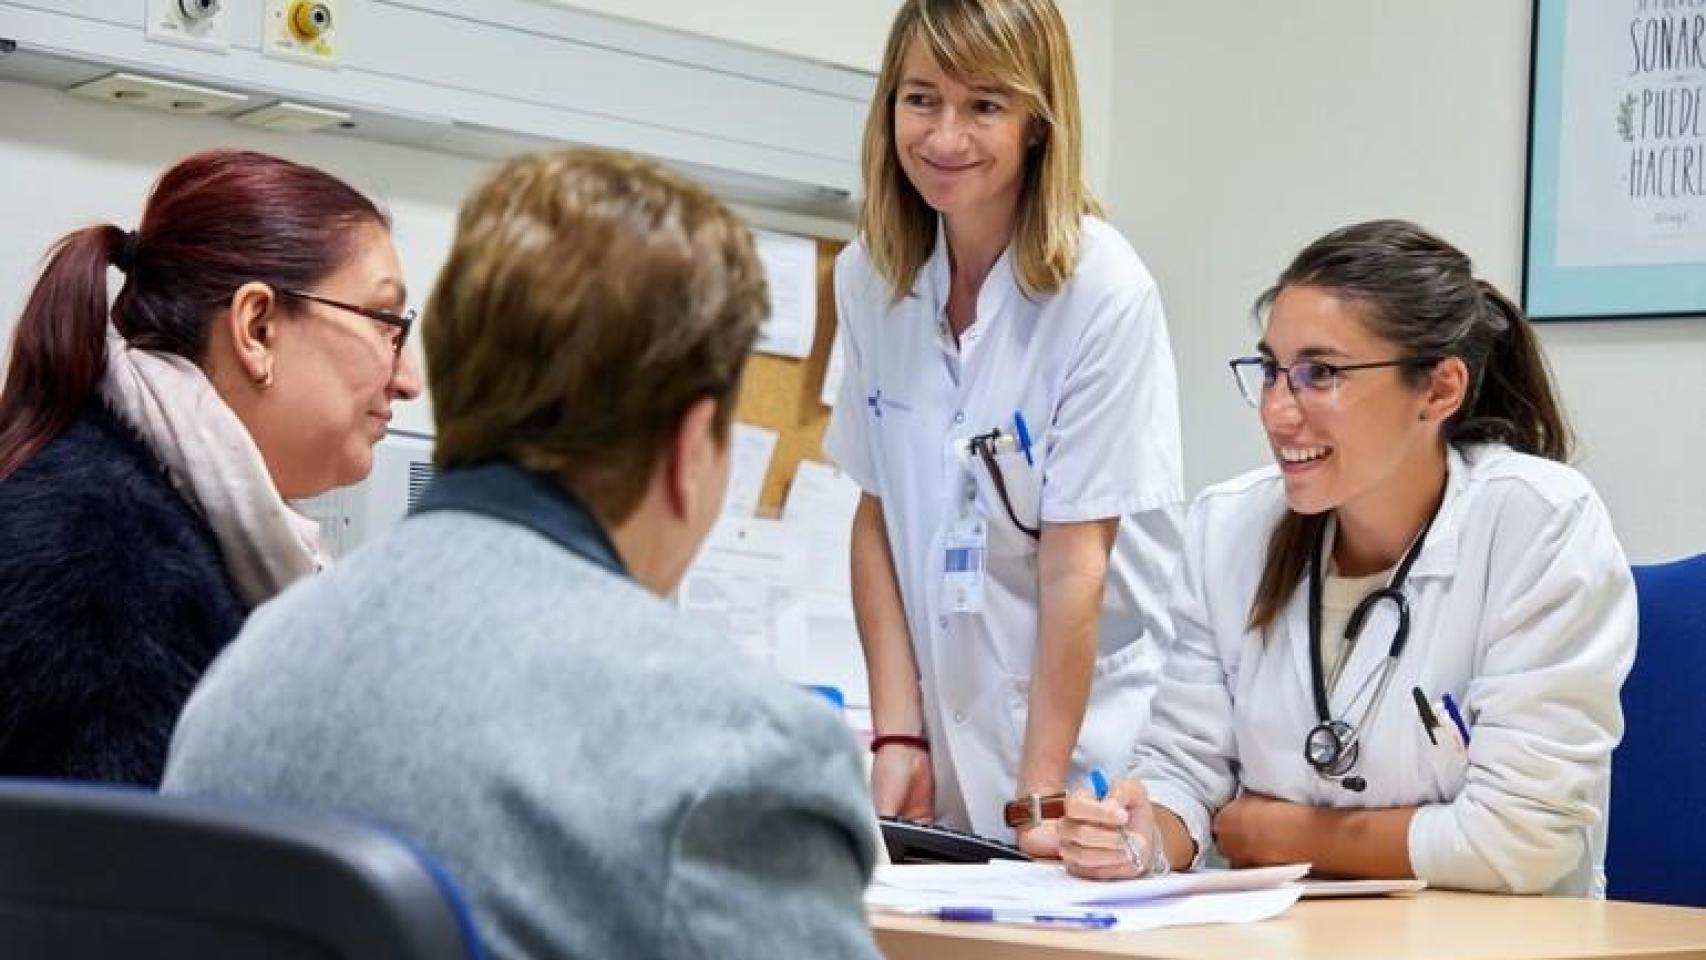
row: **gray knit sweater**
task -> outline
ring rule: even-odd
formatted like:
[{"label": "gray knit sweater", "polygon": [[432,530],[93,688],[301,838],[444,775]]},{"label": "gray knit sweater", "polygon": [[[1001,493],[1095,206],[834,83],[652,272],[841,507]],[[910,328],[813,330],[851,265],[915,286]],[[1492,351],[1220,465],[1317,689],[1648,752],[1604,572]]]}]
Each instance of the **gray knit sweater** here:
[{"label": "gray knit sweater", "polygon": [[495,958],[617,957],[876,958],[860,899],[875,853],[869,801],[854,743],[828,706],[745,661],[728,640],[708,634],[629,579],[585,509],[538,479],[502,464],[445,474],[428,499],[440,509],[413,516],[387,537],[259,609],[195,691],[175,732],[165,783],[167,792],[247,796],[338,810],[388,825],[436,853],[468,893],[485,944]]}]

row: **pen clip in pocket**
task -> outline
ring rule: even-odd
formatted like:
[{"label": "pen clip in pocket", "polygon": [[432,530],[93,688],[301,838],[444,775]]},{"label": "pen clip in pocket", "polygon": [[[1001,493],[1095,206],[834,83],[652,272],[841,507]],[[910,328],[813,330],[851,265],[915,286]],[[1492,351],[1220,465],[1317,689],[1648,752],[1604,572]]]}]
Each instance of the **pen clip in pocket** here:
[{"label": "pen clip in pocket", "polygon": [[[1021,439],[995,428],[986,433],[973,435],[967,439],[967,449],[976,469],[980,466],[990,481],[998,502],[1013,526],[1033,540],[1040,539],[1040,521],[1030,524],[1021,520],[1014,501],[1015,491],[1010,487],[1006,470],[999,457],[1006,453],[1008,462],[1016,462],[1017,458],[1011,455],[1022,452],[1028,453],[1029,444],[1021,451]],[[1035,482],[1025,483],[1026,490],[1017,492],[1020,497],[1029,492],[1034,497]],[[1018,468],[1034,473],[1035,469],[1031,464],[1017,464]]]}]

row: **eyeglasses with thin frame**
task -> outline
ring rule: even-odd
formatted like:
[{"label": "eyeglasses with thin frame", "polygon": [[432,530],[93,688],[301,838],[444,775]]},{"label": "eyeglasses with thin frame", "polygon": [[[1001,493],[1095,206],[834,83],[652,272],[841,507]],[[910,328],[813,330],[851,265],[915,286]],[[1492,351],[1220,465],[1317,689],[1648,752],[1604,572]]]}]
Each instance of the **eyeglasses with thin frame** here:
[{"label": "eyeglasses with thin frame", "polygon": [[285,289],[280,291],[284,296],[313,302],[358,314],[386,325],[398,331],[390,340],[395,356],[400,356],[417,316],[416,310],[411,309],[402,314],[352,304],[317,294],[295,290]]},{"label": "eyeglasses with thin frame", "polygon": [[1280,364],[1270,357],[1248,356],[1230,360],[1229,364],[1242,397],[1252,407],[1260,407],[1264,390],[1275,385],[1283,373],[1294,398],[1301,404],[1335,399],[1341,378],[1346,373],[1363,370],[1393,367],[1424,369],[1437,363],[1440,358],[1425,356],[1346,364],[1336,364],[1310,359],[1300,359],[1288,366]]}]

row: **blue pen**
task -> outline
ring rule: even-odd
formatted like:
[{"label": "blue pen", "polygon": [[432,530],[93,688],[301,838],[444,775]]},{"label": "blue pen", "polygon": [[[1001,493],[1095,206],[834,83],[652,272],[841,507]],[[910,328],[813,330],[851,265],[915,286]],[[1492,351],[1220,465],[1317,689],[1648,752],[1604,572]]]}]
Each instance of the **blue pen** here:
[{"label": "blue pen", "polygon": [[1117,924],[1117,917],[1111,913],[1089,912],[1070,912],[1036,913],[1014,908],[960,907],[942,907],[930,914],[941,920],[955,922],[1010,923],[1034,925],[1065,926],[1095,929],[1107,929]]},{"label": "blue pen", "polygon": [[1090,778],[1092,789],[1098,801],[1105,799],[1109,788],[1109,782],[1103,773],[1098,769],[1091,771]]},{"label": "blue pen", "polygon": [[[1098,769],[1093,769],[1090,773],[1090,782],[1097,801],[1105,800],[1111,785],[1103,773]],[[1121,836],[1133,864],[1141,870],[1142,860],[1132,842],[1131,836],[1122,830]]]},{"label": "blue pen", "polygon": [[1461,735],[1463,744],[1467,747],[1470,742],[1470,730],[1457,704],[1449,692],[1444,692],[1441,699],[1442,704],[1451,720]]},{"label": "blue pen", "polygon": [[1015,429],[1020,448],[1027,462],[1027,465],[1034,466],[1034,460],[1032,454],[1032,439],[1025,419],[1022,410],[1016,410],[1014,415]]}]

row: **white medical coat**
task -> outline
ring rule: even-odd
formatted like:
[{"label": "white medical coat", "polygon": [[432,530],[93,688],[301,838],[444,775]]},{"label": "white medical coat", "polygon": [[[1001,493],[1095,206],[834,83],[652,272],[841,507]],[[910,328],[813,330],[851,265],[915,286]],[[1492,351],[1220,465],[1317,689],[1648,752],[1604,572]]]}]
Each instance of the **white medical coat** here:
[{"label": "white medical coat", "polygon": [[[1134,769],[1155,801],[1181,816],[1201,850],[1209,847],[1211,816],[1243,788],[1298,803],[1339,808],[1419,805],[1407,839],[1416,874],[1431,885],[1466,889],[1604,896],[1603,868],[1611,752],[1624,729],[1618,691],[1636,652],[1636,605],[1632,576],[1606,510],[1586,479],[1566,466],[1488,443],[1451,449],[1443,504],[1405,585],[1413,625],[1389,689],[1366,726],[1356,773],[1367,779],[1359,794],[1319,776],[1304,758],[1304,738],[1317,719],[1312,697],[1306,584],[1301,584],[1265,635],[1245,629],[1270,533],[1285,510],[1282,478],[1270,467],[1206,490],[1190,508],[1179,591],[1171,607],[1176,636]],[[1387,656],[1398,618],[1393,604],[1381,603],[1369,618],[1329,699],[1334,718],[1354,720],[1373,696],[1369,678]],[[1432,701],[1449,691],[1462,707],[1472,735],[1467,754],[1454,749],[1445,729],[1431,745],[1411,690],[1419,686]]]},{"label": "white medical coat", "polygon": [[[834,280],[846,374],[824,445],[831,456],[865,491],[880,498],[920,677],[926,732],[931,741],[938,820],[989,836],[1011,838],[1000,808],[1015,792],[1038,628],[1036,543],[1010,521],[982,464],[966,458],[964,440],[994,428],[1014,433],[1014,413],[1022,410],[1035,440],[1033,467],[1016,450],[998,458],[1018,517],[1025,524],[1121,518],[1102,606],[1090,703],[1073,759],[1072,775],[1080,781],[1092,767],[1127,768],[1170,633],[1165,622],[1166,581],[1176,563],[1183,507],[1177,389],[1164,317],[1154,281],[1124,239],[1104,222],[1086,217],[1078,269],[1059,292],[1032,300],[1016,284],[1009,253],[1002,254],[981,288],[973,323],[955,343],[945,324],[949,282],[944,230],[911,295],[897,302],[859,244],[850,245],[838,259]],[[987,569],[982,612],[953,613],[941,594],[945,536],[968,504],[968,479],[975,484],[975,511],[988,521]]]}]

